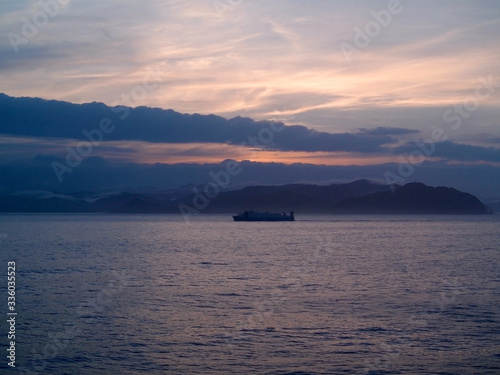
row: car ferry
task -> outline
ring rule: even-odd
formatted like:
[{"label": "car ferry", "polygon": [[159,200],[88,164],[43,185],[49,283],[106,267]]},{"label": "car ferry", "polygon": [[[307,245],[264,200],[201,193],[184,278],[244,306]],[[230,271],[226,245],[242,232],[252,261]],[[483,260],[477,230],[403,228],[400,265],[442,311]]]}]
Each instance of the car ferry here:
[{"label": "car ferry", "polygon": [[289,214],[283,213],[274,213],[264,212],[264,213],[248,210],[233,216],[234,221],[294,221],[294,213],[292,210]]}]

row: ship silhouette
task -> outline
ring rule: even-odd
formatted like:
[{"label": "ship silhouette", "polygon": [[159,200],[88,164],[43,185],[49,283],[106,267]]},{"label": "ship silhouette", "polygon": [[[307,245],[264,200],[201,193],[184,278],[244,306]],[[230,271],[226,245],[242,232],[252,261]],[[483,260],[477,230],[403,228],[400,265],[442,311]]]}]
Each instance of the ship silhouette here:
[{"label": "ship silhouette", "polygon": [[292,211],[288,214],[284,213],[280,213],[258,212],[251,210],[247,210],[242,213],[233,216],[233,221],[294,221],[294,212]]}]

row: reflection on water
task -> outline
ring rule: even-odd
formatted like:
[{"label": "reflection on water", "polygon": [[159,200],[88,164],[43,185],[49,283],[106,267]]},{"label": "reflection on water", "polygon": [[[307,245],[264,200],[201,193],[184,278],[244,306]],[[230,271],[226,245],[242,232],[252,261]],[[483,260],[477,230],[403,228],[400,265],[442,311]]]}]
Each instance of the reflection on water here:
[{"label": "reflection on water", "polygon": [[127,216],[111,215],[0,215],[1,232],[9,234],[2,242],[2,261],[16,259],[18,267],[18,312],[17,361],[19,368],[42,374],[237,374],[241,373],[264,374],[498,374],[500,370],[499,220],[496,216],[480,217],[306,216],[295,222],[263,223],[234,223],[229,215],[200,216],[189,225],[176,215]]}]

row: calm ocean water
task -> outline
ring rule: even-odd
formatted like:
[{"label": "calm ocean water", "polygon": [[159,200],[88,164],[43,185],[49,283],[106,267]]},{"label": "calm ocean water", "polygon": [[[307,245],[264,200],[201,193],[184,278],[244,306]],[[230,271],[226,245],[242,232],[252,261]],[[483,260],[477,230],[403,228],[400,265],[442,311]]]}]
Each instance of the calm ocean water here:
[{"label": "calm ocean water", "polygon": [[16,262],[16,373],[48,374],[448,374],[500,374],[500,216],[301,216],[293,223],[234,223],[229,215],[198,216],[189,224],[176,215],[0,215],[2,294],[0,301],[2,321],[0,373],[15,373],[7,367],[7,261]]}]

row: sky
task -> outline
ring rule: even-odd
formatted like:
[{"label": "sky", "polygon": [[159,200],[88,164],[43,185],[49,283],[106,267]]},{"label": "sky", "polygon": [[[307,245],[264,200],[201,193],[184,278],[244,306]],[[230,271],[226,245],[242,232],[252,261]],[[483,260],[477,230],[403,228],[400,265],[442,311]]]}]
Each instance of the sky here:
[{"label": "sky", "polygon": [[[199,137],[196,129],[171,128],[155,137],[146,138],[144,129],[152,126],[132,116],[116,122],[129,130],[128,136],[113,132],[90,156],[116,162],[143,164],[220,163],[227,159],[350,167],[379,166],[376,176],[382,181],[409,182],[430,165],[452,174],[459,165],[468,170],[477,166],[475,182],[490,185],[482,194],[492,196],[500,185],[500,2],[493,0],[463,1],[369,0],[286,0],[266,1],[232,0],[95,1],[59,0],[21,1],[0,3],[0,92],[12,97],[28,97],[79,103],[101,102],[108,106],[147,107],[170,109],[183,114],[217,115],[225,119],[248,118],[255,122],[235,121],[213,128],[208,117],[206,124],[210,137]],[[66,146],[76,146],[81,137],[58,132],[45,123],[36,126],[48,128],[42,138],[35,130],[22,132],[0,123],[1,162],[5,164],[42,155],[64,158]],[[234,139],[226,127],[234,123],[241,132]],[[464,178],[458,187],[474,189]],[[254,144],[241,145],[249,137],[258,138]],[[286,123],[286,128],[272,127],[273,121]],[[93,123],[80,125],[89,131],[97,124]],[[392,163],[389,175],[386,164]]]}]

